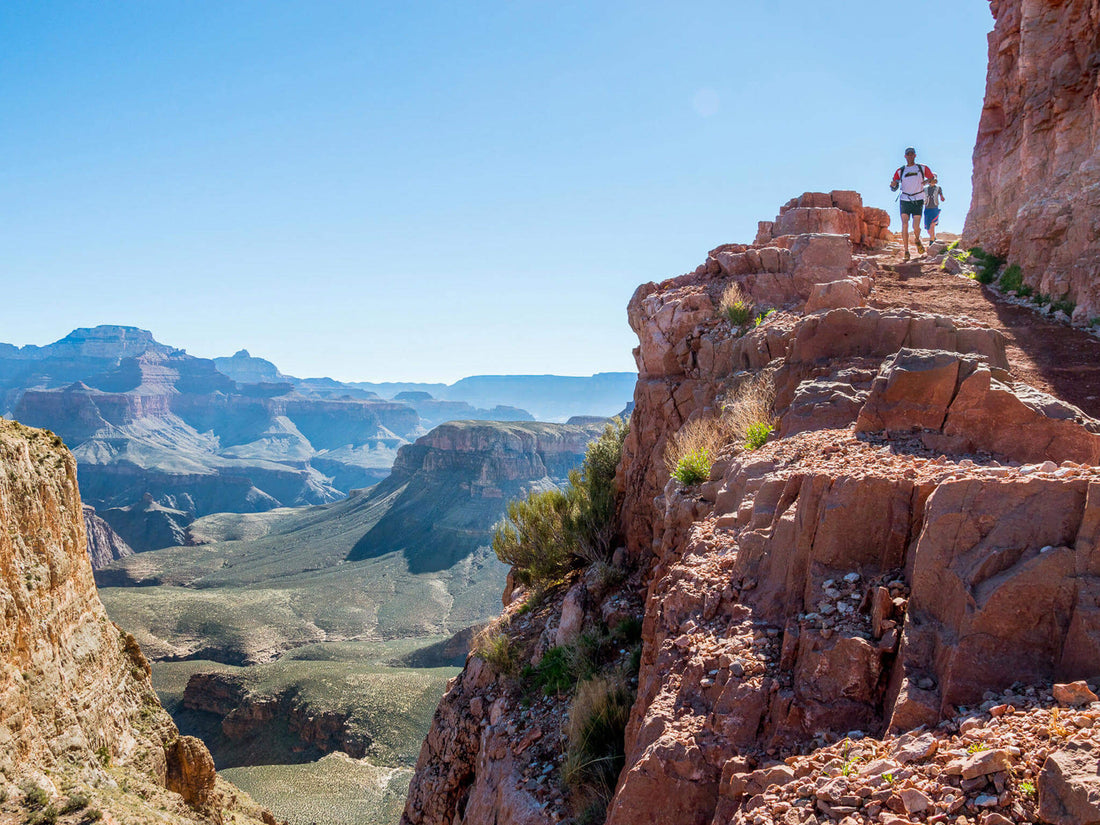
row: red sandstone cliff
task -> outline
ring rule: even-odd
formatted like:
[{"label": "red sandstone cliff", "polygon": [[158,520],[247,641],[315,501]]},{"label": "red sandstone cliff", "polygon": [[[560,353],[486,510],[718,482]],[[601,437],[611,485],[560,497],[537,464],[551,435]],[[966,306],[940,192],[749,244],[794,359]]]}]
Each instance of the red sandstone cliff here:
[{"label": "red sandstone cliff", "polygon": [[977,245],[1023,267],[1024,281],[1038,291],[1076,303],[1075,321],[1086,322],[1100,314],[1100,78],[1100,6],[1093,0],[991,0],[996,25],[989,37],[989,63],[986,94],[974,153],[973,194],[964,234],[967,245]]},{"label": "red sandstone cliff", "polygon": [[[539,823],[603,820],[612,823],[774,823],[950,821],[991,825],[1034,820],[1035,808],[1007,784],[1038,775],[1009,752],[978,769],[966,766],[934,787],[919,771],[937,772],[933,754],[967,757],[958,708],[981,706],[989,691],[1025,690],[1041,707],[1050,681],[1100,677],[1100,422],[1013,379],[1002,334],[971,321],[900,309],[869,309],[863,300],[881,271],[876,257],[853,253],[852,233],[783,235],[763,226],[757,244],[719,246],[694,273],[637,289],[628,316],[639,338],[636,403],[618,477],[625,544],[609,571],[593,566],[533,608],[511,600],[499,625],[522,662],[537,666],[556,645],[575,656],[582,632],[612,641],[624,617],[642,620],[640,666],[627,684],[633,696],[625,737],[625,759],[609,804],[595,813],[567,780],[566,738],[580,688],[531,693],[531,673],[509,671],[473,654],[444,697],[419,759],[402,823]],[[663,459],[667,442],[686,423],[714,415],[762,380],[774,387],[777,429],[769,443],[755,452],[731,443],[720,453],[705,484],[686,488],[670,480]],[[827,765],[811,777],[795,756],[844,738],[861,754],[898,756],[909,740],[896,734],[932,728],[931,740],[904,770],[897,761],[860,785],[828,755],[805,763]],[[719,299],[731,283],[776,313],[741,335],[718,312]],[[1038,807],[1051,823],[1100,812],[1051,814],[1091,780],[1067,768],[1065,782],[1040,782]],[[1091,717],[1082,717],[1072,753],[1049,741],[1038,766],[1049,780],[1059,760],[1100,759]],[[838,221],[830,206],[810,207],[800,221]],[[619,673],[630,666],[627,647],[603,653]],[[798,202],[836,203],[836,194],[809,194]],[[989,714],[965,728],[981,730]]]},{"label": "red sandstone cliff", "polygon": [[[80,792],[88,795],[87,804],[112,812],[171,822],[222,821],[222,812],[230,807],[230,794],[217,777],[205,745],[190,737],[180,737],[168,714],[162,709],[149,681],[149,667],[134,639],[112,624],[96,594],[73,458],[55,435],[0,419],[0,603],[4,619],[0,624],[0,787],[4,806],[18,806],[35,784],[49,797]],[[273,819],[245,799],[231,805],[243,822]],[[117,791],[120,782],[131,788],[130,794]]]}]

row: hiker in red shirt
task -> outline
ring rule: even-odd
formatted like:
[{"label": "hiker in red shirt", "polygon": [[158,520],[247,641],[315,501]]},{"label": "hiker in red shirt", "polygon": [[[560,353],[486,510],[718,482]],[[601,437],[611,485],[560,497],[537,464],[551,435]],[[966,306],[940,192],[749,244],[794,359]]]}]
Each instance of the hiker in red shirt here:
[{"label": "hiker in red shirt", "polygon": [[895,171],[890,187],[892,191],[902,190],[899,195],[904,255],[904,259],[909,261],[908,225],[911,217],[917,252],[923,255],[924,249],[920,237],[920,221],[924,203],[924,192],[925,182],[936,179],[929,167],[915,163],[916,151],[911,147],[905,150],[906,163]]}]

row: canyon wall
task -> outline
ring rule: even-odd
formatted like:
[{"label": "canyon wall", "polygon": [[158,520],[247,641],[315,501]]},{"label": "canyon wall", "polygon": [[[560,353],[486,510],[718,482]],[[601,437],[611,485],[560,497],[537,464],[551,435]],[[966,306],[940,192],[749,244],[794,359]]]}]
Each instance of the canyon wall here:
[{"label": "canyon wall", "polygon": [[1086,323],[1100,314],[1100,57],[1100,5],[1093,1],[992,0],[991,8],[997,23],[990,35],[987,86],[974,155],[973,194],[964,234],[966,246],[977,245],[1023,268],[1024,282],[1040,292],[1076,303],[1075,321]]},{"label": "canyon wall", "polygon": [[[807,233],[779,236],[765,223],[755,244],[719,246],[692,274],[638,287],[628,317],[639,338],[636,402],[618,473],[624,543],[608,567],[590,566],[540,599],[510,592],[495,631],[509,640],[473,654],[445,696],[420,756],[402,823],[545,823],[581,820],[615,825],[843,822],[908,822],[910,778],[877,794],[817,793],[844,762],[809,778],[786,767],[798,755],[845,740],[888,751],[911,730],[936,730],[919,759],[957,748],[958,714],[1011,687],[1038,695],[1054,680],[1100,678],[1100,550],[1100,422],[1013,379],[1003,334],[969,319],[865,306],[885,262],[853,244],[854,236],[811,231],[858,224],[836,217],[837,193],[807,193],[795,222]],[[612,789],[594,799],[577,782],[575,729],[592,711],[593,683],[616,678],[632,698]],[[667,443],[688,424],[725,421],[736,409],[776,426],[767,443],[755,450],[728,429],[705,482],[687,487],[668,476]],[[1034,821],[992,770],[929,791],[927,815],[970,823]],[[574,661],[603,638],[603,670],[540,692],[537,680],[546,657]],[[735,283],[756,307],[757,321],[735,326],[720,311],[723,294]],[[788,780],[797,806],[764,794],[770,784]],[[637,660],[620,633],[632,620],[641,626]],[[505,666],[502,644],[520,664]],[[1053,810],[1054,791],[1039,796]]]},{"label": "canyon wall", "polygon": [[[133,638],[111,623],[95,591],[76,476],[76,464],[57,436],[0,419],[0,603],[3,613],[0,641],[0,784],[31,781],[52,796],[71,783],[85,786],[92,795],[126,777],[134,786],[133,798],[118,803],[129,811],[164,803],[176,816],[168,821],[220,820],[229,798],[202,743],[180,735],[161,707],[149,681],[149,666]],[[253,808],[244,821],[259,820],[261,812]],[[149,804],[140,798],[141,791],[150,794]]]}]

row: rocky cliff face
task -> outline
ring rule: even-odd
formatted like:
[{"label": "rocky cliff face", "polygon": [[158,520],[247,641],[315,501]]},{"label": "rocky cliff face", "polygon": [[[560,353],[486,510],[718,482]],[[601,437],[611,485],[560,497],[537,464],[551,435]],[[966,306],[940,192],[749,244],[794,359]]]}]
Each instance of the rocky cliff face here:
[{"label": "rocky cliff face", "polygon": [[[576,651],[576,627],[609,633],[633,608],[642,624],[641,651],[616,787],[599,814],[615,825],[646,823],[819,822],[818,815],[847,822],[911,822],[878,818],[909,812],[906,781],[877,798],[845,792],[814,795],[832,773],[798,790],[798,806],[762,794],[796,755],[847,737],[889,752],[898,733],[951,722],[960,706],[977,707],[989,691],[1100,676],[1097,545],[1100,516],[1100,421],[1013,380],[1001,333],[964,319],[862,306],[881,271],[877,257],[853,253],[852,235],[786,235],[780,246],[764,231],[758,245],[718,247],[694,273],[637,289],[628,316],[639,337],[636,404],[618,476],[625,547],[616,556],[625,585],[607,588],[607,576],[591,569],[530,617],[511,604],[501,625],[523,662],[539,663],[555,643]],[[420,758],[404,823],[550,823],[581,815],[563,735],[587,693],[570,687],[524,711],[531,685],[474,655],[444,698]],[[688,423],[719,419],[762,387],[770,388],[775,434],[757,451],[727,437],[705,483],[685,488],[669,477],[664,461],[667,442]],[[959,812],[965,822],[978,822],[978,793],[991,814],[1014,799],[990,772],[969,773],[941,808],[929,798],[929,816]],[[718,312],[720,297],[733,282],[759,306],[780,309],[755,326],[735,330]],[[799,199],[836,202],[836,193]]]},{"label": "rocky cliff face", "polygon": [[967,245],[978,245],[1022,267],[1025,282],[1040,292],[1076,303],[1075,320],[1086,323],[1100,313],[1100,65],[1100,9],[1095,2],[1035,2],[1031,0],[991,0],[996,25],[989,38],[989,63],[986,95],[974,154],[973,195],[964,235]]},{"label": "rocky cliff face", "polygon": [[[27,795],[28,784],[17,794],[7,783],[31,782],[53,797],[65,786],[83,787],[94,796],[125,776],[151,798],[148,804],[136,793],[115,801],[125,811],[153,810],[159,802],[173,812],[171,821],[219,820],[228,800],[224,787],[220,787],[201,742],[180,738],[168,715],[161,708],[149,680],[149,666],[134,640],[111,623],[96,594],[76,479],[76,463],[56,436],[0,420],[0,514],[4,528],[0,535],[0,601],[5,619],[0,627],[0,768],[5,800]],[[188,804],[172,800],[168,788],[181,795]]]},{"label": "rocky cliff face", "polygon": [[93,570],[104,567],[114,561],[133,554],[133,550],[125,542],[103,519],[96,514],[94,508],[84,504],[83,509],[84,522],[88,540],[88,551],[92,564]]}]

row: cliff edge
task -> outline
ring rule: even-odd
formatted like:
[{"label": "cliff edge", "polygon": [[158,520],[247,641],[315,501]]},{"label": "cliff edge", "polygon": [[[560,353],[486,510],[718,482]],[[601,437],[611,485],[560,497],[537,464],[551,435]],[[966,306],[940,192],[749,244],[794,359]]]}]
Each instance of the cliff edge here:
[{"label": "cliff edge", "polygon": [[0,627],[0,762],[1,812],[20,810],[27,816],[58,817],[58,810],[73,816],[88,816],[97,809],[121,822],[274,822],[271,816],[219,780],[204,744],[190,737],[180,737],[168,714],[162,709],[149,681],[149,666],[134,639],[111,623],[95,591],[74,460],[55,435],[0,419],[0,599],[4,619]]},{"label": "cliff edge", "polygon": [[[628,308],[638,338],[635,406],[617,475],[622,545],[611,560],[584,567],[546,595],[509,590],[493,644],[482,643],[445,695],[420,756],[403,823],[436,823],[773,823],[1064,822],[1100,820],[1100,806],[1088,807],[1100,746],[1092,725],[1100,709],[1086,680],[1100,678],[1100,421],[1014,378],[1003,332],[982,322],[900,306],[870,307],[877,285],[921,271],[836,231],[838,203],[858,205],[856,193],[807,193],[796,200],[800,234],[774,235],[777,221],[764,224],[755,244],[719,246],[692,274],[639,287]],[[668,457],[692,430],[712,434],[701,476],[671,478]],[[598,731],[608,744],[595,758],[609,770],[602,794],[578,760]],[[752,311],[731,321],[731,293]],[[747,413],[758,437],[737,427]],[[1038,741],[1042,748],[1025,754],[1019,745]]]}]

